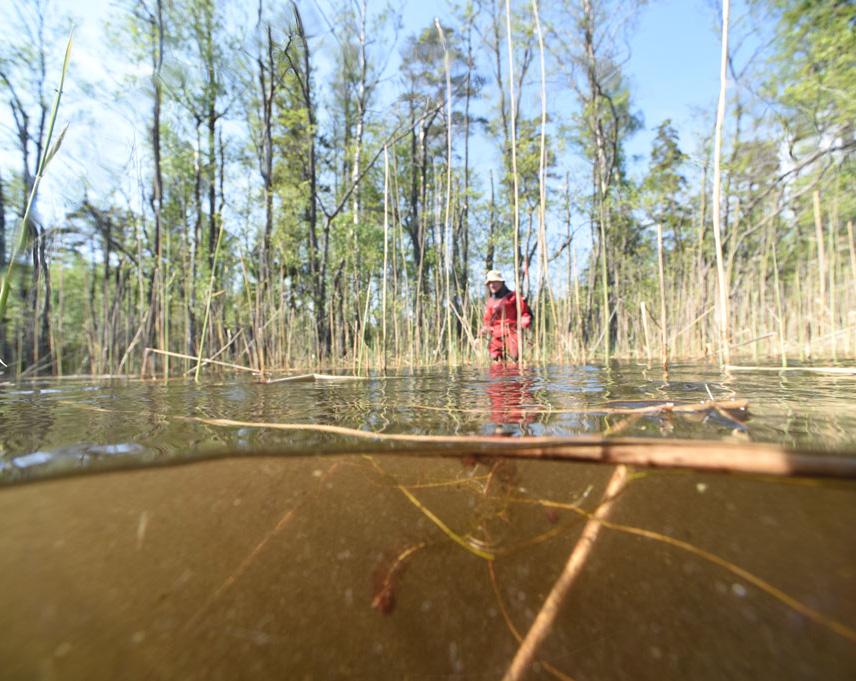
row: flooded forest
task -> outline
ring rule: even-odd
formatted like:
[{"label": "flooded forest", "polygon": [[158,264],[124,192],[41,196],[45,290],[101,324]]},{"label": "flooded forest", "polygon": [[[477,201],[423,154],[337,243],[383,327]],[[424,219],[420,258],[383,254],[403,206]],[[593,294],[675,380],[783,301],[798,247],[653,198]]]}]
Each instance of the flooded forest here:
[{"label": "flooded forest", "polygon": [[[401,367],[486,361],[488,355],[477,337],[485,297],[484,272],[498,268],[531,305],[536,323],[524,340],[524,359],[580,363],[626,357],[664,363],[677,359],[809,360],[853,357],[856,340],[853,162],[853,9],[849,3],[742,2],[726,25],[714,6],[698,16],[715,36],[721,24],[721,59],[708,64],[712,89],[695,138],[637,109],[627,71],[629,42],[645,3],[453,3],[441,20],[405,30],[398,14],[356,2],[328,10],[272,1],[252,7],[203,0],[118,2],[97,34],[101,45],[74,46],[58,113],[53,108],[72,11],[67,16],[41,0],[15,11],[16,24],[0,60],[5,136],[0,181],[0,271],[4,272],[0,357],[12,374],[179,374],[206,360],[262,372],[290,367]],[[648,159],[628,158],[627,145],[645,126],[652,131]],[[130,121],[134,130],[119,153],[98,141]],[[70,130],[58,153],[39,171],[67,122]],[[109,72],[107,83],[85,80]]]},{"label": "flooded forest", "polygon": [[472,679],[614,681],[848,681],[856,677],[856,67],[856,6],[849,0],[450,0],[444,3],[301,0],[118,0],[108,3],[0,0],[0,435],[0,678],[62,680]]}]

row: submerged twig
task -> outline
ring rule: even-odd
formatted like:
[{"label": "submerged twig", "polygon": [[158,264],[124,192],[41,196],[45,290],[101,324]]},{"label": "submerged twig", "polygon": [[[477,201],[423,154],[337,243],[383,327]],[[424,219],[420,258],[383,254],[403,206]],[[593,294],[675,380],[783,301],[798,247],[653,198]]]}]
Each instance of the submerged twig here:
[{"label": "submerged twig", "polygon": [[[742,567],[715,554],[685,541],[654,531],[616,523],[601,517],[599,522],[605,528],[659,542],[675,547],[716,565],[742,578],[770,596],[820,625],[853,642],[856,643],[856,629],[825,615],[805,604]],[[597,512],[589,512],[575,504],[541,499],[533,499],[522,497],[508,497],[511,502],[526,504],[533,504],[571,511],[591,519]]]},{"label": "submerged twig", "polygon": [[[643,414],[632,414],[611,425],[603,432],[604,436],[613,436],[628,429],[642,418]],[[659,412],[651,412],[655,414]]]},{"label": "submerged twig", "polygon": [[[494,562],[488,562],[488,570],[491,582],[501,614],[508,628],[519,644],[524,639],[515,626],[511,618],[501,594],[496,576],[495,566]],[[564,673],[545,660],[539,660],[539,663],[550,673],[557,678],[563,681],[574,681],[573,678]]]},{"label": "submerged twig", "polygon": [[528,669],[534,659],[538,649],[549,633],[568,592],[584,566],[600,531],[602,520],[606,518],[610,511],[614,500],[624,488],[627,482],[627,467],[622,465],[617,467],[609,481],[601,503],[586,524],[579,539],[571,553],[563,571],[555,583],[528,632],[504,677],[504,681],[519,681]]},{"label": "submerged twig", "polygon": [[851,642],[856,644],[856,630],[810,607],[745,569],[712,553],[687,542],[656,532],[635,527],[623,525],[604,520],[601,524],[607,528],[661,542],[681,549],[725,569],[750,583],[775,599],[816,623],[845,638]]}]

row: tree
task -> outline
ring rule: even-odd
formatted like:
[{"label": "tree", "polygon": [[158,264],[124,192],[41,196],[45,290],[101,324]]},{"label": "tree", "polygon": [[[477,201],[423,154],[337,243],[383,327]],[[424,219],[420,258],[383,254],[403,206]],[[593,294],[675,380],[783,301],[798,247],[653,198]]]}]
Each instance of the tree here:
[{"label": "tree", "polygon": [[650,165],[642,186],[646,210],[651,220],[662,225],[665,232],[670,235],[678,255],[682,256],[684,248],[683,229],[689,217],[687,212],[688,206],[682,195],[688,183],[681,169],[688,156],[678,146],[678,133],[672,125],[671,120],[667,119],[659,125],[652,146]]},{"label": "tree", "polygon": [[621,214],[619,189],[626,186],[623,145],[627,138],[639,128],[640,121],[631,111],[629,90],[622,71],[623,56],[619,51],[619,38],[632,20],[636,4],[616,3],[611,0],[582,0],[567,4],[565,11],[577,29],[576,42],[569,46],[571,71],[568,75],[582,108],[575,121],[576,139],[591,167],[590,221],[595,249],[599,262],[600,312],[600,333],[602,337],[604,361],[608,361],[618,330],[617,307],[622,298],[619,290],[621,258],[632,256],[639,235],[634,233],[633,220]]},{"label": "tree", "polygon": [[825,138],[852,142],[856,126],[856,103],[852,94],[856,85],[856,70],[852,58],[856,50],[856,8],[851,0],[829,0],[825,2],[813,2],[809,0],[767,0],[777,14],[777,50],[773,60],[778,68],[775,76],[767,81],[767,87],[792,114],[787,127],[793,145],[807,138]]}]

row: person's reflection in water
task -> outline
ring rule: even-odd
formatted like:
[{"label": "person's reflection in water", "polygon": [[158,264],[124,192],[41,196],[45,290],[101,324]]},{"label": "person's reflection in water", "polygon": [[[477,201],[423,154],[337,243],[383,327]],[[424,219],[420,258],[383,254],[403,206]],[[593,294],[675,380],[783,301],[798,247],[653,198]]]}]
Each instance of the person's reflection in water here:
[{"label": "person's reflection in water", "polygon": [[531,391],[532,381],[521,372],[519,365],[513,364],[496,363],[490,366],[490,380],[486,388],[487,394],[491,404],[491,418],[495,435],[515,435],[517,425],[522,435],[528,434],[527,425],[533,421],[533,415],[527,412],[527,407],[532,404],[533,396]]},{"label": "person's reflection in water", "polygon": [[[480,457],[465,462],[474,474],[481,464],[486,468],[482,490],[475,505],[469,540],[477,547],[493,551],[515,537],[520,528],[514,518],[516,512],[511,497],[522,493],[520,472],[514,460],[501,457]],[[488,382],[485,388],[490,404],[490,422],[484,425],[488,433],[499,436],[529,435],[528,425],[535,419],[531,411],[534,400],[532,389],[534,380],[520,369],[519,365],[498,362],[490,365]],[[554,513],[546,517],[551,524],[556,521],[557,517]]]}]

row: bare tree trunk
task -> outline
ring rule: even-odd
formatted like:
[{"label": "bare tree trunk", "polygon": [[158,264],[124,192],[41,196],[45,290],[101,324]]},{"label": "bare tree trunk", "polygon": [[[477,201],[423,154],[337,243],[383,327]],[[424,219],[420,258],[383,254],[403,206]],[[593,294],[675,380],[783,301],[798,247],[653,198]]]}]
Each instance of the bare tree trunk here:
[{"label": "bare tree trunk", "polygon": [[388,271],[389,245],[389,167],[388,150],[384,146],[384,196],[383,200],[384,220],[383,224],[384,232],[384,250],[382,284],[382,299],[381,303],[382,321],[381,364],[384,371],[386,371],[387,345],[387,293]]},{"label": "bare tree trunk", "polygon": [[[606,147],[607,141],[600,112],[601,86],[598,79],[595,40],[594,11],[590,0],[583,0],[583,38],[586,61],[586,72],[589,90],[589,105],[591,109],[589,124],[595,143],[595,155],[593,161],[594,210],[599,226],[599,249],[601,290],[601,323],[604,346],[604,363],[608,362],[611,356],[612,314],[610,300],[607,239],[607,224],[609,220],[609,210],[607,202],[615,160],[615,154],[609,160]],[[615,123],[616,129],[618,124],[616,119]]]},{"label": "bare tree trunk", "polygon": [[824,234],[820,201],[820,194],[818,190],[813,191],[813,213],[815,229],[816,245],[816,252],[818,267],[818,277],[819,309],[816,322],[819,330],[823,333],[824,320],[826,316],[824,309],[826,304],[827,262],[824,244]]},{"label": "bare tree trunk", "polygon": [[722,36],[720,80],[720,89],[715,130],[712,209],[716,254],[718,282],[717,315],[719,336],[718,340],[720,363],[724,364],[730,362],[729,334],[728,323],[729,316],[727,284],[725,274],[721,234],[721,198],[720,194],[721,178],[721,163],[722,129],[725,115],[728,49],[729,0],[723,0]]},{"label": "bare tree trunk", "polygon": [[367,41],[366,31],[367,11],[366,0],[360,0],[358,4],[359,9],[358,62],[358,75],[356,104],[357,108],[355,125],[353,160],[351,168],[351,183],[354,188],[352,196],[352,205],[353,237],[355,245],[358,244],[356,232],[359,226],[361,209],[361,193],[358,183],[361,171],[361,159],[367,101],[367,57],[366,53]]},{"label": "bare tree trunk", "polygon": [[312,96],[310,51],[301,15],[295,3],[293,7],[296,29],[302,52],[302,65],[291,62],[292,71],[299,81],[301,90],[300,95],[306,111],[307,123],[308,165],[305,178],[308,184],[308,197],[305,212],[308,227],[309,241],[309,263],[312,279],[311,283],[315,317],[317,322],[319,345],[317,352],[318,358],[329,356],[331,351],[331,337],[326,310],[326,271],[328,262],[330,222],[325,220],[323,232],[323,245],[319,238],[317,200],[318,192],[315,103]]},{"label": "bare tree trunk", "polygon": [[197,117],[195,126],[196,140],[194,151],[194,206],[195,212],[192,236],[190,240],[190,292],[188,306],[188,316],[189,330],[188,334],[189,346],[187,350],[188,354],[194,355],[198,341],[196,328],[197,282],[200,247],[200,241],[202,233],[202,197],[201,193],[202,181],[201,156],[201,143],[200,134],[201,118]]},{"label": "bare tree trunk", "polygon": [[487,245],[485,259],[485,270],[488,271],[494,269],[496,229],[496,212],[495,189],[492,169],[489,173],[490,185],[490,196]]},{"label": "bare tree trunk", "polygon": [[447,339],[447,361],[452,362],[454,354],[452,326],[452,306],[450,277],[452,266],[452,236],[450,216],[451,207],[452,151],[452,106],[451,67],[449,54],[444,33],[439,20],[435,18],[435,26],[438,32],[444,53],[444,59],[446,86],[446,127],[447,149],[444,224],[444,252],[445,256],[444,275],[446,318],[445,322]]},{"label": "bare tree trunk", "polygon": [[[257,58],[259,89],[261,100],[261,140],[258,151],[259,159],[259,170],[263,186],[265,205],[265,221],[261,263],[261,283],[264,291],[270,285],[271,265],[271,240],[273,225],[273,104],[276,96],[278,80],[275,70],[274,47],[271,27],[268,23],[266,33],[265,52],[260,51]],[[260,0],[259,7],[259,24],[262,18],[262,4]]]},{"label": "bare tree trunk", "polygon": [[[35,80],[32,86],[37,103],[35,115],[37,122],[34,127],[31,115],[16,89],[11,77],[0,62],[0,79],[5,85],[9,95],[9,102],[22,163],[22,193],[19,215],[23,222],[34,184],[38,181],[35,175],[42,160],[45,131],[49,105],[45,97],[46,65],[46,50],[45,23],[47,4],[42,0],[38,0],[34,5],[34,25],[28,27],[35,40],[34,50],[36,56],[33,63],[27,62],[27,68],[32,68],[35,74]],[[22,225],[18,243],[22,253],[29,237],[31,243],[32,275],[32,286],[28,289],[23,283],[20,292],[22,305],[21,336],[18,365],[31,365],[38,361],[39,355],[38,287],[42,277],[47,278],[39,240],[43,232],[36,219],[36,205],[37,197],[33,195],[30,207],[30,218]],[[35,169],[31,171],[30,152],[31,143],[34,151]],[[4,281],[7,293],[12,282]],[[11,252],[16,253],[16,245]]]},{"label": "bare tree trunk", "polygon": [[474,60],[472,46],[472,39],[473,21],[471,16],[467,23],[467,73],[465,85],[464,132],[464,183],[460,221],[461,229],[461,267],[460,277],[462,281],[462,303],[466,309],[469,304],[469,280],[467,275],[469,259],[469,214],[470,170],[469,153],[470,145],[470,107],[472,92],[472,74],[474,66]]},{"label": "bare tree trunk", "polygon": [[[6,266],[6,230],[5,207],[5,194],[2,174],[0,174],[0,275],[5,276]],[[0,315],[0,360],[5,361],[9,359],[7,344],[7,326],[5,318],[5,310]],[[0,365],[1,372],[4,365]]]},{"label": "bare tree trunk", "polygon": [[521,304],[520,273],[519,199],[516,147],[516,120],[517,112],[514,85],[514,74],[510,0],[506,0],[506,19],[509,83],[509,97],[511,104],[510,136],[512,167],[513,191],[513,202],[514,276],[516,296],[516,306],[517,322],[516,326],[517,338],[518,362],[522,365],[524,361],[524,351],[521,322],[522,310]]},{"label": "bare tree trunk", "polygon": [[157,347],[154,318],[158,316],[158,307],[159,283],[161,279],[161,245],[162,231],[161,216],[163,204],[162,186],[161,139],[161,117],[162,95],[161,74],[163,59],[164,33],[162,0],[156,0],[156,14],[149,17],[152,34],[152,70],[153,100],[151,138],[153,157],[153,176],[150,203],[154,218],[154,251],[155,261],[149,285],[149,317],[146,339],[147,347]]},{"label": "bare tree trunk", "polygon": [[849,219],[847,223],[848,243],[848,247],[850,259],[851,273],[854,282],[856,282],[856,241],[854,241],[854,234],[853,221]]}]

